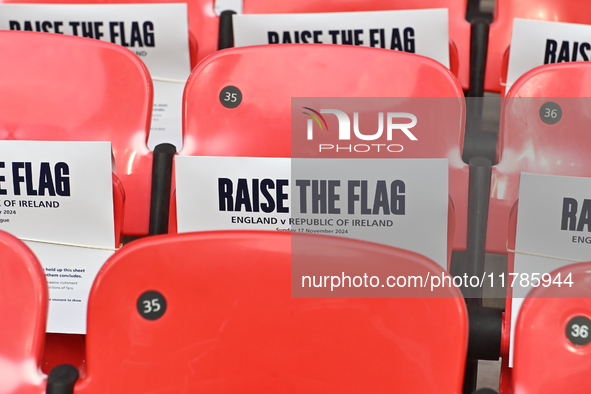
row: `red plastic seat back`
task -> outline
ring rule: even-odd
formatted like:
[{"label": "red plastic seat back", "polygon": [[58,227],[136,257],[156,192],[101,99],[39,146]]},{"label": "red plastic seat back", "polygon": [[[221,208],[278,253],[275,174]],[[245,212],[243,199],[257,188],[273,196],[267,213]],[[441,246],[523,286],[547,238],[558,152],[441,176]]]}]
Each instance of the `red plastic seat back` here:
[{"label": "red plastic seat back", "polygon": [[[450,67],[458,77],[465,90],[469,87],[469,69],[470,25],[465,19],[467,1],[437,0],[356,0],[344,2],[339,0],[316,1],[312,0],[296,1],[250,0],[243,0],[243,13],[248,14],[310,13],[372,11],[418,9],[449,8],[449,36],[451,41],[450,48]],[[194,0],[189,2],[190,20],[195,26],[191,31],[197,31],[197,38],[199,49],[199,60],[217,50],[219,18],[213,13],[214,0]]]},{"label": "red plastic seat back", "polygon": [[497,0],[494,21],[490,26],[485,81],[485,91],[501,92],[501,71],[503,60],[503,56],[510,44],[514,18],[586,24],[591,23],[591,15],[586,12],[580,12],[588,7],[588,2],[584,0],[571,0],[567,1],[553,0]]},{"label": "red plastic seat back", "polygon": [[25,394],[44,393],[45,376],[40,373],[40,361],[44,343],[48,303],[48,289],[44,271],[32,251],[23,243],[8,233],[0,231],[0,315],[2,319],[0,323],[0,392]]},{"label": "red plastic seat back", "polygon": [[125,189],[127,206],[125,211],[124,234],[148,234],[152,155],[146,145],[150,124],[153,91],[150,77],[146,68],[139,58],[127,49],[113,44],[90,39],[52,34],[0,31],[0,52],[3,54],[0,69],[0,139],[76,141],[111,141],[117,169],[117,175]]},{"label": "red plastic seat back", "polygon": [[560,273],[562,279],[571,274],[573,287],[553,285],[547,288],[541,286],[531,291],[525,300],[519,314],[515,332],[515,341],[513,379],[514,394],[546,394],[562,392],[577,393],[586,393],[591,391],[591,377],[588,372],[591,368],[591,345],[576,345],[567,338],[567,331],[575,332],[577,339],[588,339],[590,326],[587,322],[586,330],[583,323],[578,324],[578,330],[568,325],[575,316],[591,319],[591,261],[566,266],[551,273],[553,279]]},{"label": "red plastic seat back", "polygon": [[[502,105],[501,124],[498,140],[497,154],[499,158],[498,165],[493,167],[488,225],[487,250],[494,253],[506,253],[507,227],[511,208],[517,199],[520,173],[527,172],[540,174],[570,176],[591,176],[591,158],[588,153],[591,143],[591,139],[586,131],[590,116],[591,100],[585,97],[591,97],[591,64],[580,62],[546,65],[533,69],[516,81]],[[540,117],[540,108],[549,101],[559,104],[562,110],[562,118],[557,124],[545,124]]]},{"label": "red plastic seat back", "polygon": [[[305,255],[311,265],[339,265],[349,272],[356,267],[376,271],[387,266],[391,274],[415,272],[420,275],[442,271],[434,262],[418,254],[370,243],[334,237],[308,235],[298,236],[277,232],[200,232],[145,238],[127,245],[109,260],[97,277],[89,299],[88,342],[88,374],[76,387],[76,393],[98,393],[115,386],[118,392],[161,392],[240,393],[268,392],[316,393],[337,392],[350,393],[367,392],[460,393],[467,342],[467,326],[464,302],[456,288],[446,289],[444,298],[328,298],[291,298],[293,255]],[[156,291],[166,299],[166,310],[160,318],[148,321],[137,312],[147,307],[137,299],[146,291]],[[161,298],[148,304],[152,308],[164,305]]]},{"label": "red plastic seat back", "polygon": [[[292,97],[397,97],[426,98],[420,110],[425,112],[417,115],[424,128],[417,144],[406,144],[396,158],[447,158],[449,162],[449,190],[456,212],[456,228],[454,238],[454,249],[465,249],[468,184],[467,167],[461,158],[464,131],[465,103],[460,85],[450,72],[438,62],[425,57],[383,49],[332,45],[285,44],[234,48],[218,52],[207,58],[195,68],[186,85],[183,108],[183,148],[180,155],[259,157],[294,157],[302,152],[292,152],[291,129],[291,109]],[[242,92],[242,102],[238,107],[229,109],[221,105],[220,90],[229,85],[237,87]],[[413,108],[419,107],[414,100]]]}]

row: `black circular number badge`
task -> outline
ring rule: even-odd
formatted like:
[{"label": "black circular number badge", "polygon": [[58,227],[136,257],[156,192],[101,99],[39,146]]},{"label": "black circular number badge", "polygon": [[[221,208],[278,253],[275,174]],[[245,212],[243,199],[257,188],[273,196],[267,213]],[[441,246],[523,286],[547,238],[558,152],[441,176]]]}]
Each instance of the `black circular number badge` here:
[{"label": "black circular number badge", "polygon": [[568,323],[566,327],[566,334],[569,341],[575,345],[582,346],[589,344],[591,341],[591,320],[584,316],[578,316],[571,319]]},{"label": "black circular number badge", "polygon": [[556,103],[552,102],[547,102],[540,107],[539,114],[542,121],[547,124],[552,125],[557,123],[561,120],[562,116],[562,110],[560,106]]},{"label": "black circular number badge", "polygon": [[146,319],[150,320],[154,320],[158,319],[163,316],[165,312],[167,307],[166,300],[162,294],[157,291],[146,291],[138,298],[137,305],[137,309],[140,315]]},{"label": "black circular number badge", "polygon": [[227,108],[235,108],[241,103],[242,99],[242,95],[241,91],[237,88],[233,86],[228,86],[223,88],[220,94],[219,98],[222,105]]}]

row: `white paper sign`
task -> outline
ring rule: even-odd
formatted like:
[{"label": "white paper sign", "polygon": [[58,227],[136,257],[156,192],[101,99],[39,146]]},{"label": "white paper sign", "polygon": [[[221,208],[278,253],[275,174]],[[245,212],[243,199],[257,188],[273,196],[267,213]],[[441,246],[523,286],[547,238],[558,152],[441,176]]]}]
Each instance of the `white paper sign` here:
[{"label": "white paper sign", "polygon": [[179,232],[215,230],[264,230],[327,234],[354,238],[398,247],[421,253],[446,268],[447,260],[448,165],[446,159],[310,159],[264,158],[190,157],[178,156],[175,163],[176,173],[177,223]]},{"label": "white paper sign", "polygon": [[[540,279],[540,286],[544,285],[542,275],[575,262],[564,259],[587,261],[591,259],[591,178],[550,176],[522,173],[520,178],[519,199],[514,266],[514,273],[519,274],[515,283],[512,285],[513,278],[509,276],[505,285],[512,286],[513,292],[511,320],[511,338],[514,339],[514,332],[519,312],[525,296],[532,288],[532,284],[537,283],[536,277]],[[509,366],[513,366],[513,339],[510,344],[510,353]],[[534,253],[548,257],[532,256],[518,252]],[[563,282],[569,278],[563,277],[558,279]],[[554,281],[558,278],[550,278]]]},{"label": "white paper sign", "polygon": [[86,307],[91,285],[100,267],[113,252],[108,250],[60,245],[60,243],[105,248],[115,248],[112,179],[111,145],[107,142],[66,142],[0,141],[0,228],[24,240],[37,256],[45,271],[49,287],[50,302],[47,328],[47,332],[86,333]]},{"label": "white paper sign", "polygon": [[249,15],[233,15],[234,42],[236,47],[277,43],[309,43],[342,44],[392,49],[414,53],[432,58],[449,67],[448,9],[429,9],[427,10],[379,11],[359,12]]},{"label": "white paper sign", "polygon": [[507,78],[507,90],[523,74],[536,67],[546,64],[576,61],[589,61],[591,57],[591,25],[528,20],[515,18],[513,28]]},{"label": "white paper sign", "polygon": [[[137,54],[145,63],[154,81],[154,107],[151,131],[148,142],[150,149],[163,142],[173,143],[179,151],[182,146],[182,96],[185,82],[191,72],[189,52],[187,6],[184,2],[178,4],[0,4],[0,30],[26,30],[56,33],[93,38],[122,45]],[[177,82],[166,82],[162,80],[169,80]]]}]

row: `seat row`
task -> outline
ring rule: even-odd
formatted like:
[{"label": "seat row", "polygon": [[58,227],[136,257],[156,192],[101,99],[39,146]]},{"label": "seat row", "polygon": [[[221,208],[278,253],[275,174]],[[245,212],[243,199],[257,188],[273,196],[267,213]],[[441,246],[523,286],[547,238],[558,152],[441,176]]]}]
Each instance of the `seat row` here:
[{"label": "seat row", "polygon": [[[149,237],[127,245],[107,262],[95,280],[89,299],[86,367],[78,381],[78,370],[61,366],[54,369],[48,379],[38,371],[44,340],[48,298],[47,285],[41,264],[25,245],[10,235],[0,231],[2,294],[1,312],[12,319],[0,325],[2,336],[2,393],[56,393],[73,393],[176,392],[298,392],[388,392],[395,391],[460,393],[468,341],[468,316],[460,291],[451,288],[433,298],[292,298],[289,290],[295,258],[301,257],[318,266],[335,265],[347,270],[362,265],[364,270],[377,270],[387,264],[389,273],[438,274],[438,266],[425,257],[396,248],[335,237],[264,232],[229,232],[205,232]],[[517,327],[513,387],[515,393],[585,392],[590,387],[586,370],[589,366],[588,351],[564,340],[567,312],[588,315],[591,311],[586,284],[591,262],[568,267],[577,286],[569,291],[569,298],[548,298],[560,288],[540,288],[524,304]],[[342,251],[337,255],[327,255],[326,249]],[[305,250],[292,245],[305,242]]]},{"label": "seat row", "polygon": [[[217,53],[207,58],[194,69],[185,89],[183,144],[181,155],[263,157],[298,157],[291,144],[291,97],[414,97],[441,98],[454,121],[442,123],[440,117],[421,117],[423,135],[419,135],[420,145],[409,145],[396,158],[447,158],[449,166],[449,193],[454,206],[456,229],[449,237],[455,250],[466,250],[473,234],[469,229],[469,166],[461,161],[465,111],[461,86],[450,72],[434,61],[418,56],[375,49],[332,46],[287,45],[275,47],[238,48]],[[151,107],[151,83],[146,67],[127,51],[113,45],[85,39],[32,33],[2,32],[0,38],[2,52],[10,55],[0,65],[1,75],[8,76],[2,82],[0,138],[5,139],[69,140],[106,140],[112,142],[117,172],[126,196],[124,228],[145,228],[148,220],[149,197],[153,178],[164,185],[168,180],[152,171],[152,153],[145,147]],[[563,96],[585,96],[589,70],[585,64],[547,65],[532,71],[515,84],[503,105],[503,121],[499,137],[499,164],[491,169],[488,231],[485,236],[488,251],[506,253],[510,209],[516,201],[520,171],[560,175],[586,176],[585,136],[580,128],[569,127],[585,117],[585,111],[565,111],[565,121],[556,127],[543,123],[538,110],[550,97],[564,108],[573,108]],[[220,101],[220,91],[229,85],[239,88],[243,101],[237,108],[226,108]],[[561,81],[558,91],[547,81]],[[88,343],[88,368],[90,373],[91,347]],[[131,229],[127,234],[142,234]],[[147,250],[156,250],[154,246],[146,246]]]},{"label": "seat row", "polygon": [[[48,379],[38,371],[44,343],[48,298],[47,285],[42,267],[27,247],[11,235],[0,231],[2,315],[12,317],[0,325],[2,363],[0,388],[6,393],[65,393],[106,392],[110,393],[139,392],[284,392],[388,392],[395,391],[461,393],[468,338],[468,318],[465,303],[458,289],[447,289],[435,298],[292,298],[289,289],[296,259],[304,257],[307,263],[322,267],[338,264],[339,269],[388,270],[389,274],[438,275],[439,266],[425,257],[396,248],[331,236],[239,231],[193,233],[150,237],[131,243],[110,258],[95,280],[89,299],[86,365],[78,381],[78,370],[64,366],[55,367]],[[587,284],[591,263],[583,263],[561,269],[562,274],[570,273],[576,285],[564,299],[557,286],[537,289],[524,303],[515,332],[516,349],[511,392],[522,393],[587,392],[589,357],[586,347],[573,344],[565,338],[565,327],[573,314],[588,316],[591,311]],[[341,253],[326,254],[327,248]],[[293,247],[301,242],[306,249]]]},{"label": "seat row", "polygon": [[[219,49],[231,47],[233,43],[231,15],[236,12],[248,14],[332,13],[339,12],[448,8],[450,47],[452,67],[464,90],[470,90],[470,96],[480,97],[484,91],[500,93],[504,91],[503,84],[506,79],[506,69],[514,18],[519,18],[584,24],[590,22],[585,12],[578,12],[584,5],[583,0],[558,1],[554,0],[532,1],[499,0],[495,2],[495,9],[492,18],[481,12],[477,1],[424,0],[418,1],[395,0],[349,1],[345,3],[331,0],[319,2],[305,1],[286,4],[263,0],[246,0],[235,2],[228,2],[208,0],[187,0],[190,33],[191,61],[193,67],[205,57]],[[5,0],[1,3],[57,3],[54,1]],[[94,0],[83,3],[94,4]]]}]

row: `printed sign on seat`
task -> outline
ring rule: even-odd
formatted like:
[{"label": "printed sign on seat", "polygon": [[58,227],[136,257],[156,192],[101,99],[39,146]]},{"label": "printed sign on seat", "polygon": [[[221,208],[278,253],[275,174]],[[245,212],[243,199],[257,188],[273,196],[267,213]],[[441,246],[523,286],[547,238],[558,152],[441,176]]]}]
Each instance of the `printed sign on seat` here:
[{"label": "printed sign on seat", "polygon": [[[287,14],[310,13],[327,13],[373,11],[404,10],[417,10],[441,8],[447,8],[449,21],[450,54],[452,58],[452,70],[458,70],[457,75],[464,89],[468,89],[469,79],[470,49],[470,23],[465,20],[467,1],[431,0],[374,0],[370,1],[362,0],[349,1],[345,2],[337,0],[318,1],[308,0],[293,2],[283,2],[264,0],[243,0],[242,5],[242,11],[245,15],[256,14]],[[197,40],[199,44],[199,60],[217,49],[218,41],[219,14],[223,11],[223,5],[220,1],[220,8],[214,13],[214,5],[218,7],[217,2],[212,0],[195,0],[198,5],[198,12],[192,14],[190,1],[189,6],[189,15],[199,21]]]},{"label": "printed sign on seat", "polygon": [[457,49],[448,39],[448,9],[431,9],[427,10],[413,10],[358,12],[320,13],[243,15],[233,15],[234,47],[253,45],[299,43],[308,43],[365,46],[402,51],[429,57],[438,61],[458,75]]},{"label": "printed sign on seat", "polygon": [[177,156],[175,161],[176,197],[177,211],[172,214],[176,217],[178,232],[218,230],[264,230],[288,232],[327,234],[363,240],[407,249],[427,256],[447,271],[454,227],[454,208],[449,204],[448,189],[448,165],[445,159],[346,159],[203,157]]},{"label": "printed sign on seat", "polygon": [[[86,310],[88,294],[96,273],[117,247],[114,222],[121,222],[123,203],[120,184],[112,171],[112,156],[110,144],[106,142],[22,141],[0,140],[0,193],[2,208],[0,212],[0,229],[8,232],[24,241],[35,254],[41,263],[49,286],[50,306],[46,328],[48,333],[43,354],[43,371],[48,372],[54,366],[66,362],[78,367],[84,367],[84,335],[86,331]],[[114,207],[115,203],[119,205],[116,213]]]},{"label": "printed sign on seat", "polygon": [[508,54],[508,59],[503,59],[507,62],[503,70],[503,77],[507,84],[503,88],[503,93],[510,88],[517,79],[526,72],[541,65],[567,62],[588,61],[591,55],[591,44],[587,38],[591,32],[591,26],[578,24],[515,19],[511,44],[511,50]]},{"label": "printed sign on seat", "polygon": [[585,24],[591,22],[589,14],[581,11],[587,6],[586,0],[572,0],[568,1],[550,0],[497,0],[493,22],[490,26],[486,71],[485,90],[491,92],[501,92],[503,89],[501,84],[506,81],[502,80],[503,59],[510,44],[514,18],[537,20]]}]

